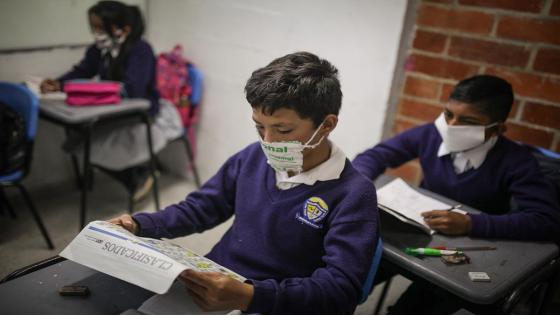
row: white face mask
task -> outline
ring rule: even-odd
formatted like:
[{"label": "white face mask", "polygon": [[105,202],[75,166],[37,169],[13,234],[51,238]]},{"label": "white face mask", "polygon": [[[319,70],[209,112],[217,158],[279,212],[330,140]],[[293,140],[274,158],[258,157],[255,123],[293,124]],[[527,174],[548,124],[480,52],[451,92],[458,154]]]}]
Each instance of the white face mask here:
[{"label": "white face mask", "polygon": [[486,126],[449,126],[446,121],[443,112],[435,121],[435,125],[442,139],[445,146],[449,152],[459,152],[468,150],[477,147],[485,142],[485,130],[498,124],[497,122]]},{"label": "white face mask", "polygon": [[117,57],[120,51],[121,44],[126,40],[126,35],[124,35],[122,30],[117,30],[112,38],[108,34],[104,33],[100,33],[94,32],[93,35],[95,43],[97,48],[100,49],[103,55],[108,52],[110,52],[112,57],[115,58]]},{"label": "white face mask", "polygon": [[304,144],[298,141],[276,142],[265,142],[259,135],[259,140],[263,151],[267,158],[267,162],[271,167],[277,171],[293,172],[297,174],[301,172],[303,168],[303,149],[314,149],[323,141],[324,136],[321,137],[318,142],[312,145],[309,144],[315,137],[323,124],[321,123],[309,140]]}]

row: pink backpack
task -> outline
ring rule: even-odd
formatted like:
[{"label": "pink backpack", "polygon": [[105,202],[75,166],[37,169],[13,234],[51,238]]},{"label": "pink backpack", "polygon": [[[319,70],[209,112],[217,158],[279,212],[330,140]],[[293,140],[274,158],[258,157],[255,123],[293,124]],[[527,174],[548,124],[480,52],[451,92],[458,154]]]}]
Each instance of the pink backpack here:
[{"label": "pink backpack", "polygon": [[193,123],[190,120],[193,108],[191,102],[192,89],[189,78],[189,73],[188,69],[189,61],[183,57],[183,49],[181,45],[176,45],[171,52],[163,53],[159,54],[157,58],[157,73],[156,77],[157,87],[161,97],[169,101],[175,105],[183,122],[183,126],[188,127]]},{"label": "pink backpack", "polygon": [[121,102],[121,83],[114,81],[101,81],[71,80],[64,83],[64,91],[67,94],[66,103],[73,106],[89,106],[100,105],[117,104]]}]

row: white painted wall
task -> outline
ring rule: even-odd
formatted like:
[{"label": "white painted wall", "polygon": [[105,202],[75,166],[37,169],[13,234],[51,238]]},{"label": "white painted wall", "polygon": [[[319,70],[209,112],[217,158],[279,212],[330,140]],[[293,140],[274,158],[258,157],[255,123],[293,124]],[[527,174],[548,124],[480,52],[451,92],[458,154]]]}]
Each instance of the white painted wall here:
[{"label": "white painted wall", "polygon": [[382,129],[406,6],[406,0],[350,0],[346,1],[328,0],[286,0],[282,1],[266,0],[177,0],[159,1],[149,0],[148,5],[148,38],[158,52],[169,50],[176,43],[181,43],[186,51],[186,55],[203,70],[206,80],[204,100],[199,133],[199,168],[204,180],[214,174],[226,158],[257,139],[251,118],[251,109],[244,96],[243,88],[252,71],[267,64],[275,58],[295,51],[308,50],[330,61],[339,69],[344,96],[339,125],[331,137],[351,157],[381,139]]}]

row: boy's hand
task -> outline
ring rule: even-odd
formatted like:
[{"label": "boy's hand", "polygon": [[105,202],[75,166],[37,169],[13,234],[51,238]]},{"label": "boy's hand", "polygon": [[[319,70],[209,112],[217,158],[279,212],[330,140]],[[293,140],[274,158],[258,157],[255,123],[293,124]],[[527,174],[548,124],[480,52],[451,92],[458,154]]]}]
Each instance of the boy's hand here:
[{"label": "boy's hand", "polygon": [[184,281],[187,291],[197,305],[204,311],[229,310],[239,310],[246,311],[252,300],[254,292],[253,286],[249,284],[241,282],[223,274],[215,272],[199,272],[191,270],[186,270],[181,273],[180,278]]},{"label": "boy's hand", "polygon": [[52,92],[56,92],[61,90],[61,85],[59,81],[51,79],[46,79],[41,82],[40,87],[42,93]]},{"label": "boy's hand", "polygon": [[109,220],[108,221],[108,222],[121,226],[130,232],[137,235],[139,227],[137,222],[133,219],[131,215],[127,214],[124,214],[120,216]]},{"label": "boy's hand", "polygon": [[451,211],[441,210],[434,210],[421,213],[422,216],[427,225],[432,229],[444,234],[453,235],[465,235],[469,233],[471,229],[471,221],[470,216],[455,212]]}]

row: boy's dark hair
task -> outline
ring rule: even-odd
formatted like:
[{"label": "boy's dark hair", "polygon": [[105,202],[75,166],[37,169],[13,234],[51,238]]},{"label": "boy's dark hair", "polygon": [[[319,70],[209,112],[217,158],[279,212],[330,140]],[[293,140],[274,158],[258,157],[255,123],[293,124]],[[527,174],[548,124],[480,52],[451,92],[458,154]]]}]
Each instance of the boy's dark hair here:
[{"label": "boy's dark hair", "polygon": [[136,42],[141,39],[145,29],[144,23],[140,9],[136,6],[130,6],[117,1],[100,1],[88,9],[88,16],[93,14],[99,17],[102,21],[105,32],[112,37],[112,27],[115,26],[120,29],[129,26],[130,32],[122,45],[118,56],[113,60],[110,55],[104,57],[110,58],[109,63],[109,67],[106,79],[122,81],[124,75],[125,61]]},{"label": "boy's dark hair", "polygon": [[495,76],[487,75],[477,75],[461,81],[454,87],[449,99],[469,104],[482,114],[490,118],[491,122],[503,122],[507,119],[513,103],[514,97],[512,86],[505,80]]},{"label": "boy's dark hair", "polygon": [[342,94],[339,81],[337,76],[338,70],[327,61],[307,52],[296,52],[273,60],[270,64],[253,72],[245,87],[246,99],[254,109],[261,109],[264,114],[271,115],[277,110],[281,108],[291,109],[297,112],[300,117],[305,119],[310,118],[316,127],[320,125],[327,115],[331,114],[338,115],[341,106]]}]

